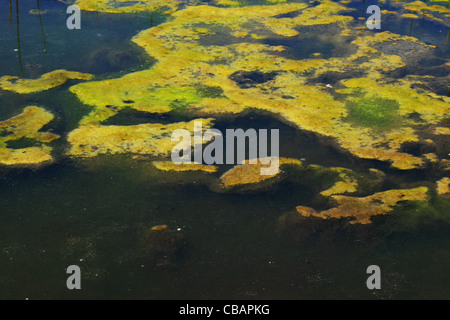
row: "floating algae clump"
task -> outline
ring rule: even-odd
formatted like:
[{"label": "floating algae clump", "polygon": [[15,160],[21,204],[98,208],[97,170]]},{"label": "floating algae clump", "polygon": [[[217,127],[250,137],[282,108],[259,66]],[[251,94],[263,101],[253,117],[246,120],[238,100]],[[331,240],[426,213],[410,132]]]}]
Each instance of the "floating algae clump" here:
[{"label": "floating algae clump", "polygon": [[348,120],[353,121],[357,124],[377,129],[382,129],[389,128],[398,123],[399,117],[397,113],[398,109],[398,103],[394,100],[385,99],[375,95],[347,101],[346,106],[349,111]]},{"label": "floating algae clump", "polygon": [[[81,122],[82,125],[91,124],[97,124],[108,119],[122,109],[127,108],[131,108],[139,111],[153,113],[166,113],[178,108],[181,108],[196,104],[203,99],[214,97],[218,94],[213,88],[202,86],[178,86],[152,87],[147,85],[145,79],[130,77],[127,85],[122,82],[109,80],[95,83],[97,84],[93,86],[86,83],[71,88],[71,91],[79,95],[80,99],[86,104],[97,107],[91,113],[83,118]],[[125,86],[127,91],[121,92]]]},{"label": "floating algae clump", "polygon": [[[169,156],[172,150],[179,142],[171,140],[171,136],[174,131],[178,129],[184,129],[192,131],[194,127],[194,119],[193,121],[176,123],[166,125],[160,124],[144,124],[129,126],[113,126],[91,125],[85,125],[78,128],[69,133],[68,142],[72,145],[67,155],[86,157],[93,157],[102,154],[112,154],[129,153],[145,155],[150,155],[158,157],[165,157]],[[208,130],[212,125],[212,119],[196,119],[203,122],[203,130]]]},{"label": "floating algae clump", "polygon": [[48,90],[61,85],[65,83],[70,79],[79,80],[89,80],[94,77],[90,74],[82,73],[78,72],[74,72],[63,70],[56,70],[49,73],[44,74],[38,79],[19,79],[19,77],[13,76],[4,76],[0,78],[0,88],[4,90],[12,91],[21,94],[26,94]]},{"label": "floating algae clump", "polygon": [[380,192],[370,196],[364,197],[354,197],[338,195],[335,195],[331,197],[337,205],[337,207],[318,212],[311,208],[302,206],[299,206],[295,209],[302,215],[306,217],[318,217],[324,219],[334,218],[338,219],[343,218],[355,218],[349,223],[353,224],[357,223],[364,224],[370,224],[372,216],[382,215],[392,211],[397,204],[402,201],[428,201],[429,198],[427,194],[429,188],[423,187],[419,187],[412,189],[397,189]]},{"label": "floating algae clump", "polygon": [[422,13],[427,11],[429,12],[433,12],[450,14],[450,8],[447,8],[443,6],[437,5],[429,5],[421,1],[414,1],[416,2],[406,3],[405,2],[404,7],[405,9],[410,11]]},{"label": "floating algae clump", "polygon": [[351,193],[353,193],[357,191],[358,184],[357,180],[349,176],[346,172],[341,172],[339,176],[340,181],[338,181],[330,188],[321,192],[320,191],[320,195],[327,197],[338,194]]},{"label": "floating algae clump", "polygon": [[449,177],[445,177],[443,178],[437,182],[437,193],[440,195],[450,195],[450,179]]},{"label": "floating algae clump", "polygon": [[164,171],[176,171],[180,172],[187,171],[201,171],[211,173],[216,172],[218,168],[217,166],[210,165],[206,165],[195,163],[183,164],[185,163],[177,164],[172,163],[174,162],[166,161],[156,161],[152,164],[158,169]]},{"label": "floating algae clump", "polygon": [[438,135],[450,135],[450,128],[444,127],[436,127],[435,130],[435,134]]},{"label": "floating algae clump", "polygon": [[[29,106],[21,114],[4,121],[0,122],[0,164],[7,165],[27,165],[43,163],[52,160],[51,151],[52,149],[44,144],[59,138],[57,135],[47,132],[40,132],[38,131],[53,119],[53,115],[44,109],[33,106]],[[33,140],[43,145],[17,149],[8,148],[8,142],[20,140],[21,139],[28,139]]]}]

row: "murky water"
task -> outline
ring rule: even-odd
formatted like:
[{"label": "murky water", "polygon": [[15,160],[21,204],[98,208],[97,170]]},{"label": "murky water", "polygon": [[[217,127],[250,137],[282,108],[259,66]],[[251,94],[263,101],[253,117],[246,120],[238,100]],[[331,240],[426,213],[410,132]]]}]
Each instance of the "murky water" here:
[{"label": "murky water", "polygon": [[[56,162],[43,167],[21,168],[1,167],[0,175],[0,299],[348,299],[450,299],[450,214],[448,202],[436,198],[432,204],[433,210],[422,211],[407,205],[396,210],[395,214],[375,217],[370,225],[352,225],[340,220],[301,219],[295,211],[297,205],[313,205],[317,187],[283,181],[268,190],[250,194],[214,193],[200,175],[186,173],[186,181],[176,174],[158,172],[145,160],[133,159],[131,155],[105,155],[90,159],[72,159],[63,155],[68,146],[65,137],[91,109],[67,90],[77,81],[71,81],[50,91],[27,95],[0,91],[0,120],[19,114],[26,105],[45,106],[56,118],[47,126],[63,138],[53,143]],[[82,12],[82,30],[68,30],[65,26],[67,16],[64,3],[40,0],[42,26],[38,15],[28,13],[37,6],[35,1],[19,1],[20,35],[20,62],[18,55],[16,6],[13,1],[11,18],[8,1],[4,1],[0,15],[0,75],[15,75],[31,79],[60,68],[95,74],[96,80],[114,78],[151,66],[155,61],[130,41],[134,35],[169,18],[162,13],[149,13],[120,15]],[[216,121],[216,128],[251,128],[280,129],[280,156],[305,159],[307,163],[350,168],[359,173],[373,167],[382,170],[389,176],[383,190],[430,183],[432,173],[426,170],[396,171],[379,161],[363,160],[335,148],[331,142],[296,128],[259,111],[254,110],[237,117],[225,117]],[[347,43],[328,42],[326,36],[315,42],[316,33],[309,34],[302,44],[292,44],[286,55],[299,60],[319,51],[325,58],[344,56],[353,49]],[[416,21],[411,34],[428,43],[438,45],[437,56],[449,60],[450,45],[444,46],[447,30],[438,23]],[[120,125],[188,120],[185,115],[170,114],[166,117],[127,110],[104,123]],[[65,268],[75,264],[82,269],[82,290],[67,290]],[[379,265],[382,271],[382,289],[370,291],[366,286],[368,265]],[[410,21],[400,25],[387,24],[389,31],[405,35],[410,33]],[[148,229],[157,225],[168,225],[164,235],[157,239],[148,236]],[[352,15],[359,17],[363,7],[362,1],[349,5],[358,9]],[[271,45],[288,45],[275,39],[268,39],[264,42]],[[112,59],[118,52],[126,58],[120,61]],[[431,60],[422,67],[433,69],[435,63]]]}]

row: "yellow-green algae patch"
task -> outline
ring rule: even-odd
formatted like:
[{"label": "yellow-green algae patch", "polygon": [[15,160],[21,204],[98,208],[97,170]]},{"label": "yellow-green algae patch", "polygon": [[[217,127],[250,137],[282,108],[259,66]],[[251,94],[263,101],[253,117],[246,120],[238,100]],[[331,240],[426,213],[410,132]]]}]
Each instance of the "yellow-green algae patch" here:
[{"label": "yellow-green algae patch", "polygon": [[[368,97],[380,97],[384,99],[393,99],[398,105],[397,113],[405,119],[412,114],[419,114],[422,120],[429,124],[436,124],[446,118],[450,112],[450,98],[437,95],[432,92],[420,92],[412,87],[415,82],[407,79],[403,79],[395,81],[383,79],[376,79],[368,78],[357,78],[340,81],[346,88],[337,91],[344,94],[353,94],[355,91],[362,92]],[[422,166],[424,163],[423,159],[400,151],[402,142],[416,142],[420,140],[412,126],[408,128],[408,122],[387,132],[378,133],[370,132],[372,137],[363,143],[357,143],[353,139],[353,135],[348,135],[349,139],[342,141],[342,146],[361,158],[369,158],[387,161],[392,161],[393,166],[400,169],[410,169]],[[368,136],[366,134],[359,137],[354,137],[360,141]],[[388,148],[384,147],[376,147],[381,144],[388,142]]]},{"label": "yellow-green algae patch", "polygon": [[188,163],[174,164],[173,162],[167,161],[154,161],[153,164],[158,170],[167,171],[174,171],[178,172],[189,171],[201,171],[211,173],[217,172],[215,171],[219,170],[217,166],[210,165],[206,165],[195,163]]},{"label": "yellow-green algae patch", "polygon": [[[7,165],[27,165],[38,164],[52,160],[51,152],[52,148],[44,144],[48,143],[60,137],[50,132],[39,132],[40,129],[53,120],[53,115],[45,109],[33,106],[29,106],[20,114],[7,120],[0,122],[0,164]],[[8,147],[8,142],[20,140],[21,139],[31,139],[43,145],[26,148],[14,149]]]},{"label": "yellow-green algae patch", "polygon": [[438,5],[429,5],[421,1],[417,1],[409,3],[404,3],[404,7],[405,9],[410,11],[422,13],[427,11],[430,12],[442,13],[449,14],[450,12],[450,8]]},{"label": "yellow-green algae patch", "polygon": [[125,77],[126,81],[119,81],[109,80],[98,82],[93,85],[85,83],[72,87],[71,91],[77,95],[83,103],[96,107],[91,113],[83,118],[81,122],[82,125],[91,124],[98,124],[116,114],[120,109],[127,108],[132,108],[139,111],[153,113],[166,113],[172,111],[175,107],[190,105],[199,102],[203,99],[205,94],[201,87],[185,86],[175,86],[153,87],[146,82],[145,77],[145,73],[139,73],[145,78],[142,78],[133,74]]},{"label": "yellow-green algae patch", "polygon": [[434,133],[436,135],[450,135],[450,128],[444,127],[436,127]]},{"label": "yellow-green algae patch", "polygon": [[371,217],[379,215],[383,215],[391,212],[398,203],[404,201],[428,201],[429,197],[427,194],[429,188],[423,187],[419,187],[412,189],[395,189],[381,192],[365,197],[354,197],[338,195],[331,196],[333,200],[337,205],[336,207],[318,212],[309,207],[299,206],[296,208],[298,213],[306,217],[316,217],[324,219],[329,219],[354,218],[349,222],[352,224],[368,224],[372,222]]},{"label": "yellow-green algae patch", "polygon": [[[449,98],[426,91],[412,88],[419,80],[388,80],[383,73],[395,70],[406,66],[401,55],[383,53],[381,48],[394,44],[411,44],[424,50],[434,49],[415,38],[387,32],[374,33],[366,31],[352,41],[355,52],[343,57],[319,58],[295,60],[284,57],[285,47],[245,41],[247,37],[237,43],[209,44],[207,40],[229,32],[230,36],[239,32],[275,37],[288,38],[297,34],[297,26],[310,27],[334,23],[343,30],[349,30],[352,17],[338,14],[348,8],[331,1],[322,1],[318,6],[310,7],[303,3],[287,3],[265,6],[221,8],[205,5],[188,7],[172,14],[173,19],[157,26],[141,32],[133,40],[159,61],[151,69],[130,74],[118,79],[79,84],[71,88],[81,101],[95,108],[92,113],[82,120],[82,124],[98,124],[116,113],[118,108],[130,107],[151,112],[167,112],[174,108],[173,100],[167,99],[167,92],[186,96],[185,105],[187,111],[204,116],[228,113],[238,113],[250,108],[268,111],[301,129],[333,138],[340,147],[361,158],[391,162],[393,167],[400,169],[411,169],[424,166],[427,159],[400,151],[402,142],[420,140],[413,126],[418,124],[408,119],[409,115],[416,113],[425,121],[434,124],[443,119],[444,115],[449,113]],[[376,127],[352,123],[347,103],[355,100],[355,92],[360,92],[360,99],[390,101],[398,105],[397,119],[381,115],[379,124],[386,118],[393,124],[382,130]],[[363,77],[341,81],[335,89],[311,83],[312,79],[331,73],[345,73],[352,74],[356,72]],[[209,97],[201,95],[191,89],[206,86],[220,88],[224,93],[219,97]],[[245,85],[232,79],[238,73],[248,74],[250,78]],[[251,75],[264,79],[266,74],[271,75],[266,81],[254,82]],[[277,16],[294,12],[300,13],[293,18]]]},{"label": "yellow-green algae patch", "polygon": [[[193,136],[194,121],[202,121],[203,130],[209,129],[212,125],[212,119],[199,119],[189,122],[183,122],[164,125],[165,124],[144,124],[129,126],[119,126],[83,125],[69,133],[68,137],[68,141],[71,145],[68,155],[72,156],[87,157],[94,157],[100,154],[113,154],[128,153],[145,155],[149,155],[157,157],[166,157],[170,155],[172,150],[180,142],[171,140],[172,133],[176,130],[181,129],[189,130]],[[186,145],[190,144],[190,141],[185,141]]]},{"label": "yellow-green algae patch", "polygon": [[4,76],[0,78],[0,87],[2,90],[6,90],[21,94],[26,94],[38,92],[51,89],[58,86],[62,85],[70,79],[77,80],[90,80],[94,77],[90,74],[70,71],[64,70],[57,70],[44,74],[38,79],[22,79],[18,77],[14,76]]},{"label": "yellow-green algae patch", "polygon": [[48,162],[53,160],[51,153],[52,149],[47,146],[43,146],[39,147],[32,147],[17,149],[4,148],[0,148],[0,164],[5,165],[34,165],[43,163]]},{"label": "yellow-green algae patch", "polygon": [[341,167],[328,167],[312,164],[307,166],[293,166],[285,169],[289,170],[287,179],[295,184],[299,184],[312,189],[318,195],[314,197],[318,202],[323,202],[324,198],[328,198],[334,195],[351,195],[349,194],[362,195],[369,194],[378,191],[382,184],[385,178],[384,174],[378,170],[372,169],[367,173],[360,172],[358,173],[350,169]]},{"label": "yellow-green algae patch", "polygon": [[[415,1],[411,2],[403,2],[394,6],[399,8],[399,10],[403,9],[406,13],[402,14],[402,18],[409,18],[416,19],[420,17],[424,19],[426,18],[435,21],[442,23],[448,26],[450,22],[447,18],[450,17],[450,9],[447,4],[447,6],[429,4],[422,1]],[[446,2],[444,1],[430,1],[433,2]]]},{"label": "yellow-green algae patch", "polygon": [[438,181],[437,182],[437,193],[440,195],[450,195],[450,179],[449,177],[445,177]]}]

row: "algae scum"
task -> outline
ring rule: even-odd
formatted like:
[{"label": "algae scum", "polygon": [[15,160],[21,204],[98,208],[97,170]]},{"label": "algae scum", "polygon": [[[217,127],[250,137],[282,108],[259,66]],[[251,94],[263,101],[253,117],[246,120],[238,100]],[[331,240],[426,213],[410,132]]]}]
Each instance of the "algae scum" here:
[{"label": "algae scum", "polygon": [[[0,299],[37,299],[414,299],[449,298],[450,238],[450,9],[447,1],[386,1],[370,3],[365,1],[131,1],[72,1],[81,8],[81,30],[67,30],[67,5],[59,1],[35,1],[5,1],[1,14],[0,107],[0,234]],[[263,163],[218,164],[196,163],[176,165],[171,161],[171,151],[178,142],[170,139],[176,129],[192,130],[200,120],[203,132],[209,129],[279,129],[279,172],[262,176]],[[66,289],[66,267],[77,264],[81,269],[82,290]],[[381,30],[368,30],[366,7],[373,4],[381,7]],[[366,267],[377,264],[381,269],[381,290],[368,290]]]}]

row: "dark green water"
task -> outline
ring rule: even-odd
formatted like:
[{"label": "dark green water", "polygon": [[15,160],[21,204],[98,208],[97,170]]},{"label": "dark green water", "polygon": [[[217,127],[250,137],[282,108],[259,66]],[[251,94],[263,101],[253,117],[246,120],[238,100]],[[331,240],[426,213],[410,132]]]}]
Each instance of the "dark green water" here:
[{"label": "dark green water", "polygon": [[[24,169],[0,168],[0,299],[436,299],[450,299],[450,232],[448,204],[435,201],[433,210],[401,208],[391,215],[374,218],[372,225],[351,225],[343,221],[320,221],[297,218],[294,208],[298,205],[310,205],[316,189],[312,186],[283,182],[267,192],[243,195],[214,193],[204,183],[204,175],[188,174],[182,175],[157,173],[147,162],[134,160],[129,156],[105,156],[90,160],[71,160],[60,156],[68,145],[61,139],[54,144],[57,162],[44,168]],[[31,77],[60,68],[93,73],[100,78],[116,77],[123,73],[147,67],[153,62],[128,40],[139,31],[149,27],[150,15],[128,16],[83,13],[82,31],[68,31],[65,27],[65,5],[51,1],[40,1],[41,9],[49,9],[42,17],[47,53],[44,49],[38,16],[27,13],[35,7],[35,1],[20,1],[21,58],[23,63],[40,64],[45,68],[37,70],[24,66],[24,77]],[[393,176],[384,188],[397,187],[412,181],[424,182],[428,179],[427,172],[400,173],[389,171],[384,164],[359,160],[335,150],[328,144],[265,115],[251,114],[239,118],[219,121],[216,128],[280,128],[281,156],[303,158],[315,164],[349,167],[357,171],[377,166]],[[44,106],[57,116],[49,126],[64,137],[89,110],[67,91],[72,82],[43,93],[23,96],[0,92],[0,119],[6,119],[31,104]],[[9,2],[5,1],[0,17],[1,28],[0,75],[20,75],[17,53],[15,15],[8,26]],[[128,51],[139,58],[120,70],[100,63],[88,64],[94,53],[104,49]],[[66,286],[66,267],[74,264],[80,266],[82,273],[82,290],[69,291]],[[154,225],[168,225],[165,238],[159,240],[160,250],[150,251],[146,231]],[[382,273],[382,290],[369,291],[366,286],[367,267],[374,264],[380,266]],[[163,22],[163,15],[154,15],[153,23]],[[117,118],[117,124],[129,124],[131,120]]]}]

